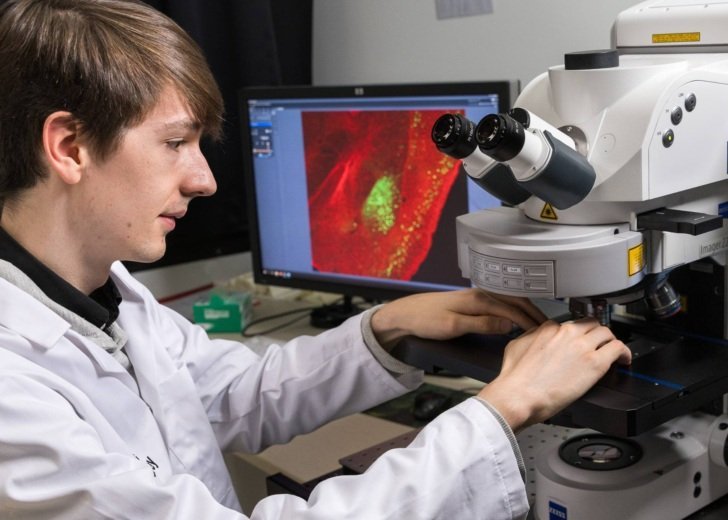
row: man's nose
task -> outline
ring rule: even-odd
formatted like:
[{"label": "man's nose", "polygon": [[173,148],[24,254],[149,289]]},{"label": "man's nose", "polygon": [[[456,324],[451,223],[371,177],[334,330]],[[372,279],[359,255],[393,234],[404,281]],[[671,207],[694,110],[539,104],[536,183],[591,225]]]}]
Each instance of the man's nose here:
[{"label": "man's nose", "polygon": [[183,185],[182,190],[184,194],[190,197],[205,196],[209,196],[215,193],[217,189],[217,184],[213,175],[205,158],[200,153],[200,159],[195,166],[188,174]]}]

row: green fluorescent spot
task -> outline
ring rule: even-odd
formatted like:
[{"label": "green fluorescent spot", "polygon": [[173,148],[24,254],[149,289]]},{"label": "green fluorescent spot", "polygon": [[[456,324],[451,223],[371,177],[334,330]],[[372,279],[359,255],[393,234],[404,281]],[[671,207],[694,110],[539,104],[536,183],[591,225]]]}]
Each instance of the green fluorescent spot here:
[{"label": "green fluorescent spot", "polygon": [[376,181],[364,203],[362,213],[365,221],[373,230],[383,234],[387,233],[395,225],[395,203],[398,193],[397,187],[394,181],[391,177],[385,176]]}]

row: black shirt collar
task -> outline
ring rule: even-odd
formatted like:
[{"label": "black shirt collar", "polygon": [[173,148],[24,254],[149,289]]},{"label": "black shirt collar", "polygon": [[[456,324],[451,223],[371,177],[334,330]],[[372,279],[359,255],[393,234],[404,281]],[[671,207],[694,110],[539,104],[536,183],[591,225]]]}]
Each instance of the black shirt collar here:
[{"label": "black shirt collar", "polygon": [[26,250],[2,228],[0,228],[0,259],[7,261],[25,273],[47,296],[58,304],[80,316],[103,330],[107,329],[117,318],[119,314],[120,294],[114,282],[109,278],[104,285],[96,289],[88,296],[81,292],[44,265]]}]

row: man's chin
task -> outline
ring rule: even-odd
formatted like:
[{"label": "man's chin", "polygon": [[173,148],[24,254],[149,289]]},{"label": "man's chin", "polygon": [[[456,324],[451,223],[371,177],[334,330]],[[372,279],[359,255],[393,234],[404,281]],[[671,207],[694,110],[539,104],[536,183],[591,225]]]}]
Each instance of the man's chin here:
[{"label": "man's chin", "polygon": [[126,261],[138,263],[143,264],[148,264],[153,263],[163,258],[166,251],[166,242],[163,247],[157,250],[149,250],[141,252],[137,252],[137,254],[130,258],[127,258]]}]

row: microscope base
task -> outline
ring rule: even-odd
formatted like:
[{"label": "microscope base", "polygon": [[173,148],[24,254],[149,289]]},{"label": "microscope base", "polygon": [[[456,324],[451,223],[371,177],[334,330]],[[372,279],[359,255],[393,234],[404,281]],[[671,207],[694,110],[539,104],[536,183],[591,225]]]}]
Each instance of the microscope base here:
[{"label": "microscope base", "polygon": [[693,414],[675,419],[635,438],[627,439],[605,435],[586,430],[565,441],[558,449],[550,448],[540,454],[537,460],[534,511],[536,520],[548,520],[556,518],[571,519],[610,520],[616,518],[627,518],[631,520],[682,519],[708,505],[728,493],[728,469],[726,465],[726,440],[728,436],[728,417],[702,414]]}]

